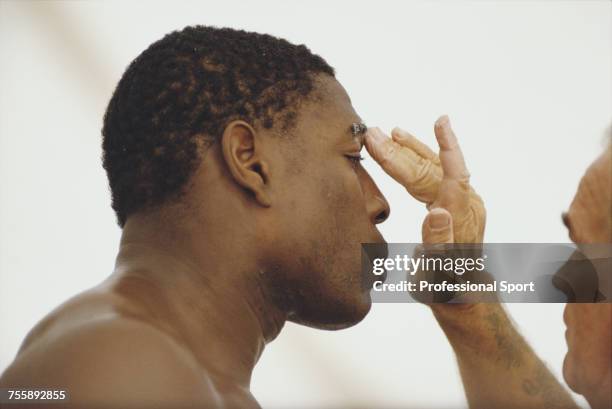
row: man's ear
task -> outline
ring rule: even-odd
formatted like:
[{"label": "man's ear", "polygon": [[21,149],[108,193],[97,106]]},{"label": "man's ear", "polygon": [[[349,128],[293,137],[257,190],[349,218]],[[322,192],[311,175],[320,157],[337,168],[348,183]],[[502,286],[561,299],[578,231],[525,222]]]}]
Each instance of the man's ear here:
[{"label": "man's ear", "polygon": [[221,140],[221,145],[222,155],[227,165],[234,180],[242,187],[249,192],[260,205],[266,207],[271,207],[271,202],[268,191],[269,171],[268,164],[262,156],[262,146],[261,141],[252,126],[245,122],[240,120],[229,122],[224,131]]}]

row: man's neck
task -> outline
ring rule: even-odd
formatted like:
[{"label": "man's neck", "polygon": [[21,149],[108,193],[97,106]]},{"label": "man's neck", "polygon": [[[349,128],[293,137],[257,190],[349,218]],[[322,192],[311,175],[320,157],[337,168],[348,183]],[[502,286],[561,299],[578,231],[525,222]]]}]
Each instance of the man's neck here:
[{"label": "man's neck", "polygon": [[278,335],[286,319],[286,315],[274,305],[265,282],[265,275],[256,261],[256,249],[247,247],[238,240],[222,240],[218,237],[200,237],[188,231],[177,232],[161,227],[155,223],[137,221],[129,221],[124,228],[114,274],[111,279],[116,290],[129,294],[129,298],[144,305],[153,317],[152,323],[165,329],[189,348],[202,367],[213,377],[248,387],[252,370],[263,350],[264,346]]}]

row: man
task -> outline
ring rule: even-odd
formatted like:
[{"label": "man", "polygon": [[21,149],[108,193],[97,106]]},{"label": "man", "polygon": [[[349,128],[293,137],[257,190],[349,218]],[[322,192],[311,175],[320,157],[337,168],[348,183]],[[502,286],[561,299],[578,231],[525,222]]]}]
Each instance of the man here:
[{"label": "man", "polygon": [[[517,331],[500,304],[475,304],[457,305],[431,304],[433,313],[447,336],[456,354],[470,408],[568,408],[576,406]],[[450,143],[440,143],[441,130],[435,130],[441,149],[439,157],[413,136],[399,129],[394,130],[390,140],[379,129],[373,128],[366,142],[367,149],[388,174],[404,185],[411,194],[432,208],[423,225],[423,239],[424,243],[482,242],[482,236],[476,227],[484,225],[484,212],[479,213],[478,199],[468,185],[469,176],[456,138],[450,130]],[[563,368],[564,378],[575,393],[583,394],[593,409],[612,408],[612,304],[576,303],[566,305],[564,316],[568,349]],[[577,192],[568,212],[562,216],[572,241],[579,244],[612,243],[612,143],[589,168],[581,181]],[[606,263],[599,271],[599,285],[601,289],[610,289],[612,273]],[[440,161],[446,174],[451,163],[460,179],[440,181]],[[465,227],[457,226],[457,222],[470,213],[478,214],[466,235]]]},{"label": "man", "polygon": [[275,339],[286,320],[331,330],[359,323],[372,306],[367,286],[361,283],[360,242],[384,242],[375,225],[388,218],[389,205],[359,161],[366,129],[328,63],[305,48],[265,34],[198,26],[171,33],[155,43],[133,61],[118,84],[105,115],[103,133],[104,166],[108,174],[114,209],[123,231],[115,271],[105,282],[69,300],[41,321],[27,336],[16,358],[2,376],[0,387],[67,389],[71,406],[112,408],[259,407],[249,391],[252,370],[267,343]]}]

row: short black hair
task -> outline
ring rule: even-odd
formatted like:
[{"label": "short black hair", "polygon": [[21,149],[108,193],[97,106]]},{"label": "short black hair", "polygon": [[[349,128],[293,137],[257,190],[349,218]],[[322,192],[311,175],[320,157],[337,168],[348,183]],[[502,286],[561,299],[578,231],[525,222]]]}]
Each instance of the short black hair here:
[{"label": "short black hair", "polygon": [[334,69],[322,58],[314,54],[305,45],[295,45],[274,36],[234,29],[205,26],[190,26],[178,31],[174,31],[148,47],[128,67],[116,87],[105,114],[102,132],[103,166],[107,173],[112,197],[112,206],[116,213],[119,226],[123,227],[128,216],[140,210],[157,206],[180,197],[201,159],[201,147],[207,147],[219,139],[227,123],[236,119],[242,119],[254,125],[268,129],[278,126],[285,130],[294,125],[298,103],[310,95],[314,87],[314,75],[323,73],[335,77]]}]

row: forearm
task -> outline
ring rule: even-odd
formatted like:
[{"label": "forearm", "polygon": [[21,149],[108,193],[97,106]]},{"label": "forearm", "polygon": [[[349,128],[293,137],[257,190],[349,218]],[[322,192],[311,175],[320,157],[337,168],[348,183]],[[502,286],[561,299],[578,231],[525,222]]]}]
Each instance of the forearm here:
[{"label": "forearm", "polygon": [[493,304],[455,305],[434,305],[432,309],[436,318],[441,326],[455,351],[468,402],[471,409],[480,409],[531,408],[529,409],[577,408],[569,394],[535,354],[515,328],[501,305]]}]

